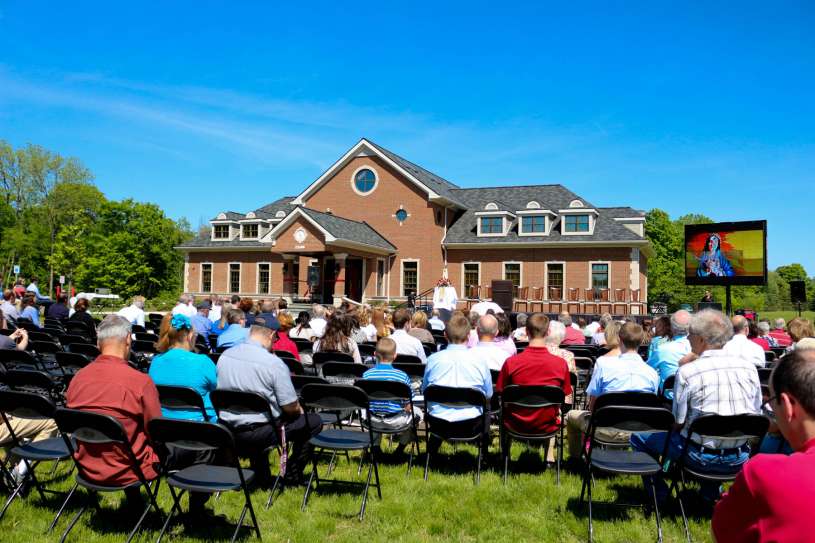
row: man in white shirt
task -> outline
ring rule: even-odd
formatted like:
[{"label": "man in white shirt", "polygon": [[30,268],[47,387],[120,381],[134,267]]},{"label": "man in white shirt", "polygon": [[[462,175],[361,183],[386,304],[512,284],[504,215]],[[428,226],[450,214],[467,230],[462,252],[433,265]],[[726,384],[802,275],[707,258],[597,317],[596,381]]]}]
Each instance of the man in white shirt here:
[{"label": "man in white shirt", "polygon": [[145,313],[143,309],[144,308],[145,298],[142,296],[134,296],[130,305],[120,310],[117,314],[125,318],[132,325],[145,326]]},{"label": "man in white shirt", "polygon": [[447,281],[445,281],[434,289],[433,300],[433,310],[438,311],[442,321],[448,321],[454,310],[455,312],[458,300],[455,288]]},{"label": "man in white shirt", "polygon": [[423,345],[420,340],[408,334],[411,324],[411,312],[407,309],[403,308],[397,310],[393,315],[393,322],[395,330],[390,337],[396,344],[397,362],[398,360],[398,355],[409,355],[418,357],[424,365],[426,362],[426,357]]},{"label": "man in white shirt", "polygon": [[309,326],[313,332],[315,337],[322,338],[324,334],[327,323],[325,316],[325,307],[319,304],[313,304],[312,309],[312,317],[309,322]]},{"label": "man in white shirt", "polygon": [[494,302],[490,301],[483,300],[473,305],[470,311],[478,313],[479,316],[485,316],[490,309],[495,313],[503,313],[504,311],[499,305]]},{"label": "man in white shirt", "polygon": [[749,322],[744,316],[736,315],[731,320],[733,326],[734,334],[731,340],[726,343],[723,350],[729,355],[749,361],[759,368],[766,367],[766,360],[764,351],[760,346],[748,338],[749,328]]},{"label": "man in white shirt", "polygon": [[494,340],[498,333],[498,320],[492,315],[485,315],[479,319],[476,330],[477,330],[479,340],[477,344],[470,349],[470,354],[476,359],[485,362],[490,370],[499,371],[510,354],[506,350],[502,349],[494,344]]},{"label": "man in white shirt", "polygon": [[12,289],[8,289],[3,292],[3,300],[0,304],[0,308],[5,318],[14,324],[19,316],[19,313],[16,307],[15,302],[16,297]]},{"label": "man in white shirt", "polygon": [[212,295],[210,298],[210,309],[208,317],[210,321],[214,323],[220,321],[222,314],[222,302],[220,296]]},{"label": "man in white shirt", "polygon": [[445,327],[445,323],[441,320],[439,310],[433,309],[431,318],[428,321],[433,331],[444,331]]},{"label": "man in white shirt", "polygon": [[179,298],[178,304],[174,307],[172,311],[172,315],[181,314],[186,316],[190,318],[197,314],[197,310],[190,304],[191,300],[190,296],[186,294],[182,294]]}]

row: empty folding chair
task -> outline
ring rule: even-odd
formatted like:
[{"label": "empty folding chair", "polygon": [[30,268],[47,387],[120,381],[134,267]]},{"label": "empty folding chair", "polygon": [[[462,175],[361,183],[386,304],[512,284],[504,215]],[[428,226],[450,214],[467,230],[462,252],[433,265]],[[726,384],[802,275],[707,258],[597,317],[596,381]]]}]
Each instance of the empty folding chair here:
[{"label": "empty folding chair", "polygon": [[207,413],[202,396],[193,388],[184,386],[168,385],[156,385],[159,397],[159,401],[163,411],[165,411],[165,416],[172,413],[184,418],[189,416],[200,417],[200,420],[206,421],[210,418]]},{"label": "empty folding chair", "polygon": [[93,359],[97,358],[101,353],[96,345],[91,344],[87,343],[72,343],[68,345],[68,351],[71,352],[83,354]]},{"label": "empty folding chair", "polygon": [[13,349],[2,349],[0,352],[0,366],[6,370],[15,369],[41,370],[42,366],[38,359],[30,352]]},{"label": "empty folding chair", "polygon": [[[361,521],[364,517],[370,486],[376,486],[378,496],[381,500],[381,486],[378,471],[378,456],[371,431],[355,431],[332,428],[321,432],[310,440],[315,449],[312,456],[313,468],[304,494],[301,510],[305,510],[313,484],[315,492],[322,483],[338,483],[346,485],[358,485],[363,487],[362,501],[358,517]],[[369,399],[365,391],[352,385],[319,384],[306,384],[301,391],[301,397],[304,409],[335,411],[351,410],[356,411],[365,410],[365,421],[363,427],[370,427]],[[370,458],[366,482],[329,480],[321,479],[318,473],[318,451],[346,452],[355,450],[367,452]],[[372,475],[375,475],[375,485],[371,483]]]},{"label": "empty folding chair", "polygon": [[[425,419],[426,429],[426,462],[424,476],[426,482],[428,478],[431,453],[430,442],[431,437],[455,443],[475,443],[478,448],[477,464],[474,480],[475,484],[479,482],[483,453],[489,442],[489,406],[486,396],[479,390],[468,388],[458,388],[435,385],[431,385],[425,389],[424,400],[427,407]],[[432,406],[431,404],[437,404],[449,407],[470,407],[480,412],[477,416],[463,420],[453,422],[431,415]]]},{"label": "empty folding chair", "polygon": [[[63,408],[58,408],[54,414],[54,418],[77,469],[75,482],[49,528],[52,530],[79,487],[90,493],[126,491],[126,489],[144,487],[148,500],[142,514],[128,536],[126,543],[132,540],[151,508],[161,515],[161,510],[156,501],[160,482],[158,475],[148,480],[141,468],[140,461],[136,458],[129,440],[120,422],[112,416],[86,411]],[[129,461],[129,467],[136,479],[134,483],[120,485],[102,484],[93,480],[75,453],[77,447],[89,446],[114,446],[124,453]],[[61,542],[65,540],[88,506],[84,504],[73,518],[62,535]],[[98,501],[94,499],[90,503],[98,509]]]},{"label": "empty folding chair", "polygon": [[[18,497],[29,480],[32,481],[42,499],[46,500],[46,494],[65,494],[45,487],[36,475],[36,468],[41,462],[58,461],[68,458],[70,453],[62,439],[58,437],[34,441],[25,441],[15,430],[15,421],[22,419],[32,419],[43,421],[52,419],[56,407],[53,402],[42,395],[30,392],[7,390],[0,390],[0,416],[8,431],[10,442],[3,445],[10,447],[9,455],[22,459],[27,468],[26,476],[18,481],[11,481],[13,487],[0,513],[1,519],[16,497]],[[9,471],[14,466],[8,466]]]},{"label": "empty folding chair", "polygon": [[145,341],[149,342],[154,343],[159,339],[157,335],[144,332],[133,332],[134,339],[140,341]]},{"label": "empty folding chair", "polygon": [[297,360],[296,358],[291,352],[282,350],[274,350],[273,353],[277,356],[282,359],[284,358],[288,358],[292,359],[296,361]]},{"label": "empty folding chair", "polygon": [[63,403],[60,383],[53,377],[48,372],[35,370],[16,369],[14,370],[8,370],[4,375],[3,380],[8,387],[14,390],[34,393],[49,398],[56,403]]},{"label": "empty folding chair", "polygon": [[321,375],[320,372],[323,364],[327,362],[341,362],[354,363],[353,355],[334,351],[328,352],[322,351],[324,352],[319,352],[313,353],[312,358],[314,370],[316,371],[317,375]]},{"label": "empty folding chair", "polygon": [[326,362],[322,367],[322,374],[325,379],[331,383],[349,384],[353,384],[355,380],[362,377],[365,371],[369,369],[366,365],[344,362],[335,362]]},{"label": "empty folding chair", "polygon": [[59,352],[55,354],[55,361],[63,373],[64,376],[69,377],[74,375],[78,371],[88,365],[91,361],[88,357],[82,354],[70,352]]},{"label": "empty folding chair", "polygon": [[48,332],[42,331],[44,329],[40,329],[41,331],[32,331],[28,332],[29,342],[29,347],[32,342],[43,342],[56,343],[58,335],[53,335]]},{"label": "empty folding chair", "polygon": [[[500,441],[504,467],[503,480],[505,484],[507,480],[512,440],[528,443],[541,443],[552,440],[553,446],[557,447],[556,466],[556,478],[558,486],[560,482],[560,467],[563,455],[563,433],[564,425],[562,409],[565,399],[564,390],[556,386],[518,385],[511,385],[504,388],[501,394],[501,416],[500,425],[501,437]],[[552,421],[557,428],[553,431],[540,433],[532,432],[524,432],[512,427],[505,418],[507,407],[525,409],[527,413],[531,410],[557,410],[557,416]]]},{"label": "empty folding chair", "polygon": [[361,357],[364,361],[369,360],[375,356],[375,345],[364,344],[358,344],[358,349]]},{"label": "empty folding chair", "polygon": [[134,333],[146,333],[147,331],[148,330],[144,326],[136,324],[132,324],[131,327],[131,332]]},{"label": "empty folding chair", "polygon": [[292,357],[281,357],[281,359],[287,367],[292,375],[301,375],[305,374],[305,369],[303,365],[298,361]]},{"label": "empty folding chair", "polygon": [[151,420],[148,424],[148,432],[155,442],[186,451],[217,451],[231,460],[230,465],[197,464],[180,470],[170,470],[165,464],[163,471],[173,499],[173,505],[158,537],[158,543],[162,539],[176,511],[181,512],[181,500],[185,492],[213,493],[231,491],[241,491],[244,496],[244,504],[232,540],[234,542],[243,525],[248,510],[251,518],[251,528],[259,540],[261,535],[252,503],[248,485],[254,479],[254,474],[251,470],[242,468],[237,457],[234,439],[231,432],[224,426],[215,423],[160,418]]},{"label": "empty folding chair", "polygon": [[[589,531],[589,542],[593,541],[593,502],[592,491],[594,483],[593,479],[596,471],[618,475],[629,475],[649,478],[654,507],[659,543],[662,539],[661,522],[654,478],[661,472],[667,453],[670,436],[674,423],[674,418],[672,412],[663,408],[612,405],[595,409],[591,416],[587,438],[589,442],[580,500],[582,504],[587,491],[588,495]],[[616,430],[630,432],[667,432],[664,449],[659,458],[655,459],[646,453],[638,451],[606,448],[601,448],[601,444],[595,438],[595,433],[600,428],[612,428]]]},{"label": "empty folding chair", "polygon": [[80,335],[64,333],[58,336],[59,343],[65,348],[72,344],[77,343],[82,343],[91,344],[90,340]]}]

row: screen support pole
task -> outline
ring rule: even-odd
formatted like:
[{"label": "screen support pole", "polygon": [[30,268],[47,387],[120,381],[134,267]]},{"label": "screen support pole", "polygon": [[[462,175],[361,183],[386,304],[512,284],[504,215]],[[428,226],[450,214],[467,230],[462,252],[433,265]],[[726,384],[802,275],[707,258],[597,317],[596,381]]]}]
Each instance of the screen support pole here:
[{"label": "screen support pole", "polygon": [[731,285],[727,284],[729,285],[726,285],[726,314],[728,317],[732,316],[731,295]]}]

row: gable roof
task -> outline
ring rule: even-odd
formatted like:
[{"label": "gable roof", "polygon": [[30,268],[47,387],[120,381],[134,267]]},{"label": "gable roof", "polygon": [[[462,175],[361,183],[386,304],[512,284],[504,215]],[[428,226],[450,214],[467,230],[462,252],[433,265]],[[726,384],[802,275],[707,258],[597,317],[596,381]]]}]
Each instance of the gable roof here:
[{"label": "gable roof", "polygon": [[[244,218],[244,214],[239,213],[231,211],[227,211],[225,212],[219,213],[219,215],[209,220],[212,221],[225,220],[239,220]],[[218,218],[221,214],[225,215],[225,218]]]},{"label": "gable roof", "polygon": [[272,202],[255,210],[255,214],[260,217],[260,213],[268,215],[268,218],[273,218],[278,211],[284,211],[287,215],[293,208],[291,202],[296,198],[291,196],[286,196]]},{"label": "gable roof", "polygon": [[331,214],[317,211],[309,208],[301,207],[300,210],[338,240],[349,241],[382,249],[388,251],[396,251],[396,247],[369,225],[365,222],[356,221]]}]

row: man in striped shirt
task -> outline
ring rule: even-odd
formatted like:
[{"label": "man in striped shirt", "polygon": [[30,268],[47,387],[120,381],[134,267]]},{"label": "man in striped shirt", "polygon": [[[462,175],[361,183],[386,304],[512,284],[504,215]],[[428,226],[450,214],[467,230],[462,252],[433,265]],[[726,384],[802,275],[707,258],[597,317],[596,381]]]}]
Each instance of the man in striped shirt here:
[{"label": "man in striped shirt", "polygon": [[[397,347],[396,342],[390,338],[382,338],[377,342],[376,351],[377,364],[363,374],[363,379],[370,380],[392,381],[403,383],[410,387],[411,383],[409,376],[404,372],[394,368],[392,364],[395,359]],[[392,430],[411,426],[411,414],[408,407],[396,401],[371,401],[370,405],[372,430]],[[401,453],[404,449],[413,439],[412,428],[397,435],[399,442],[396,453]]]}]

